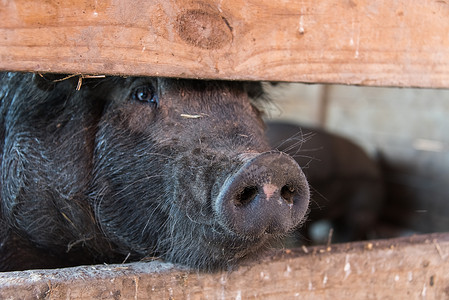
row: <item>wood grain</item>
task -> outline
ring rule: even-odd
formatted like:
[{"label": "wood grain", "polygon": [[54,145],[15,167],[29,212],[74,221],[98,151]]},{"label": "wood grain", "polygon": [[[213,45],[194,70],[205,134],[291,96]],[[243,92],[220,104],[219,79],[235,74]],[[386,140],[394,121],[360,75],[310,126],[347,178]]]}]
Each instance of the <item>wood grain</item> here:
[{"label": "wood grain", "polygon": [[448,299],[449,295],[449,233],[418,236],[406,238],[335,245],[328,249],[321,247],[308,248],[306,253],[301,249],[275,251],[257,263],[243,266],[232,272],[208,274],[190,271],[168,264],[157,262],[102,266],[91,266],[54,270],[39,270],[20,272],[0,273],[0,299],[177,299]]},{"label": "wood grain", "polygon": [[3,2],[0,8],[0,70],[97,74],[133,75],[310,82],[392,86],[449,87],[449,2],[442,0],[400,0],[396,1],[344,0],[313,1],[309,0],[207,0],[151,0],[63,1],[41,0],[12,0]]}]

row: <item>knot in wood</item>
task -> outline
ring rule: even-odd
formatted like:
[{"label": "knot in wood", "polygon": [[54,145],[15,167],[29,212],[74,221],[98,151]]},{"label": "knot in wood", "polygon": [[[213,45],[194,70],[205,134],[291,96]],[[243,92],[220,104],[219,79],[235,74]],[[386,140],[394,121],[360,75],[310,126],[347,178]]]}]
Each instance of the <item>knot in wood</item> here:
[{"label": "knot in wood", "polygon": [[177,19],[177,28],[179,36],[186,42],[196,47],[207,49],[217,49],[221,48],[232,41],[232,30],[225,18],[216,13],[212,13],[196,9],[194,10],[188,10],[181,13]]}]

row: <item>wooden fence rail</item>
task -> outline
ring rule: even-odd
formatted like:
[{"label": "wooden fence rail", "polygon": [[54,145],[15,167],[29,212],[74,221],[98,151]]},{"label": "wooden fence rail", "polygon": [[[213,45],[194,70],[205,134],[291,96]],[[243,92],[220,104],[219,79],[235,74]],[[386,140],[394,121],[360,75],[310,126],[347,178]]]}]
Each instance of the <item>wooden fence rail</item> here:
[{"label": "wooden fence rail", "polygon": [[329,248],[319,247],[274,251],[258,262],[242,266],[234,271],[209,274],[193,272],[160,262],[138,263],[118,265],[85,266],[73,268],[53,270],[37,270],[21,272],[0,273],[0,299],[7,299],[254,299],[449,299],[449,233],[417,236],[406,238],[333,245]]},{"label": "wooden fence rail", "polygon": [[21,71],[162,76],[181,77],[336,83],[392,86],[449,87],[449,2],[429,0],[377,0],[329,0],[325,1],[299,0],[274,1],[270,0],[173,0],[137,0],[81,1],[15,0],[4,1],[0,8],[0,70],[17,70]]}]

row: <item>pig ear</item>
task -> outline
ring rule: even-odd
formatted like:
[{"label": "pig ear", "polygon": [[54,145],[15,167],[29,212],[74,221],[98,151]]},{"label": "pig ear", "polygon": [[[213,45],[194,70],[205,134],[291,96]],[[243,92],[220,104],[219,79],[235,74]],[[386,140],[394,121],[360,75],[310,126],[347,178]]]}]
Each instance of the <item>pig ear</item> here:
[{"label": "pig ear", "polygon": [[278,85],[278,83],[276,82],[245,82],[245,90],[250,98],[257,100],[261,99],[263,101],[270,101],[269,94],[266,90],[267,88],[269,89]]},{"label": "pig ear", "polygon": [[263,96],[264,92],[262,85],[260,82],[246,82],[245,85],[245,90],[250,98],[255,99],[257,99]]}]

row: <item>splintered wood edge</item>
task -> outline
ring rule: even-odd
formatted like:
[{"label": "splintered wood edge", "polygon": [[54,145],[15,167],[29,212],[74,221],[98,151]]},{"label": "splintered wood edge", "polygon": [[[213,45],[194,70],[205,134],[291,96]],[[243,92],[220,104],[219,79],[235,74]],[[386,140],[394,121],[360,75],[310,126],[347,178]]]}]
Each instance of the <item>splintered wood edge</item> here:
[{"label": "splintered wood edge", "polygon": [[168,3],[164,0],[66,1],[52,1],[42,0],[28,1],[10,0],[0,7],[0,70],[81,74],[132,75],[241,80],[281,81],[386,86],[449,88],[449,5],[446,1],[418,0],[341,1],[337,0],[316,1],[228,0],[175,0]]},{"label": "splintered wood edge", "polygon": [[233,271],[208,274],[189,270],[175,265],[158,261],[134,263],[119,265],[100,265],[51,270],[34,270],[19,272],[0,273],[0,299],[54,298],[89,299],[203,299],[207,298],[236,299],[246,299],[252,297],[267,299],[315,299],[319,297],[338,299],[356,298],[384,299],[392,296],[401,297],[440,299],[449,297],[449,233],[441,233],[386,240],[359,242],[326,246],[277,250],[269,253],[258,261],[241,266]]}]

